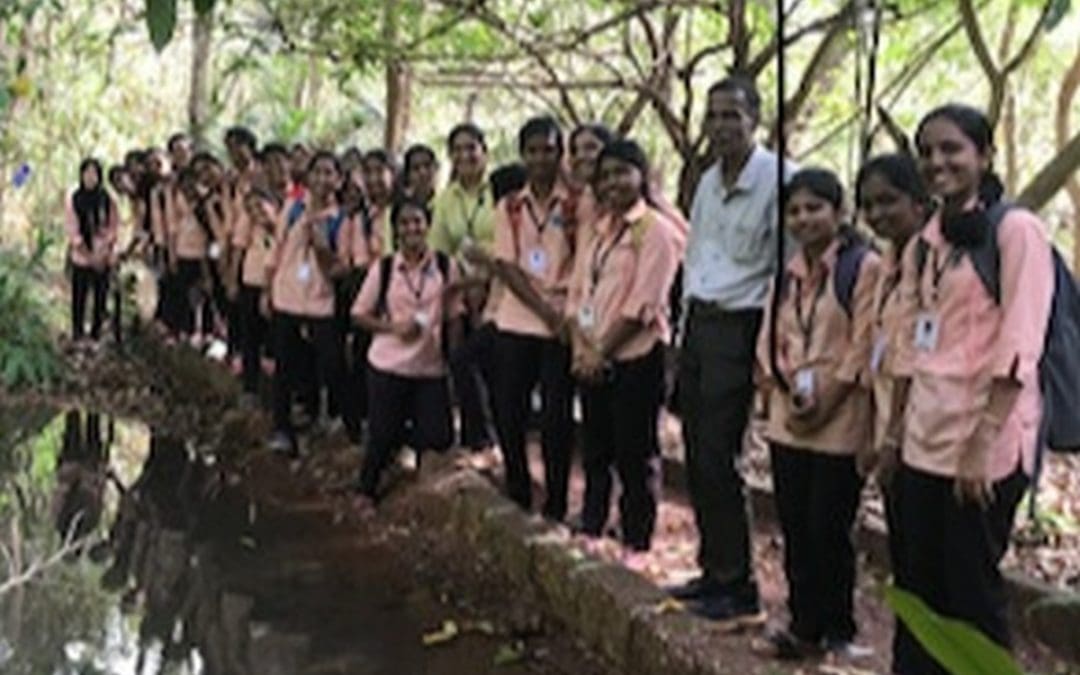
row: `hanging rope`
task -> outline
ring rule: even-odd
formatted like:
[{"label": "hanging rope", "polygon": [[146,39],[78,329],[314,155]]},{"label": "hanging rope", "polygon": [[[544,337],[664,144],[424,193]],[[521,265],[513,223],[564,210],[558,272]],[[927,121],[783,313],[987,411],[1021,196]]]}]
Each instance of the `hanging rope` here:
[{"label": "hanging rope", "polygon": [[[769,354],[772,376],[782,391],[787,392],[790,388],[779,367],[777,336],[777,327],[782,285],[786,262],[785,247],[785,215],[780,198],[777,210],[776,262],[770,311],[769,334]],[[786,75],[785,50],[785,31],[784,0],[776,0],[778,44],[777,55],[777,142],[776,151],[777,161],[776,166],[777,196],[782,195],[785,183],[786,131],[785,106],[785,79]]]},{"label": "hanging rope", "polygon": [[[863,116],[860,149],[860,166],[864,165],[869,157],[873,137],[872,124],[877,76],[877,64],[880,45],[882,14],[883,9],[879,0],[869,0],[871,9],[873,13],[872,24],[870,28],[869,45],[867,60],[867,82],[863,107]],[[865,21],[861,20],[859,25],[865,28]]]}]

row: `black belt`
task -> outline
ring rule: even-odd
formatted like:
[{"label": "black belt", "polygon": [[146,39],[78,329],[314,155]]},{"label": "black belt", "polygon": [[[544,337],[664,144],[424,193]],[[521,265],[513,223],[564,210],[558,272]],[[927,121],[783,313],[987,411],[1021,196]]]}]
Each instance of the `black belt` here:
[{"label": "black belt", "polygon": [[703,300],[696,298],[690,298],[689,305],[689,313],[712,317],[719,317],[743,319],[755,319],[761,316],[764,310],[760,308],[748,308],[732,310],[725,309],[719,302]]}]

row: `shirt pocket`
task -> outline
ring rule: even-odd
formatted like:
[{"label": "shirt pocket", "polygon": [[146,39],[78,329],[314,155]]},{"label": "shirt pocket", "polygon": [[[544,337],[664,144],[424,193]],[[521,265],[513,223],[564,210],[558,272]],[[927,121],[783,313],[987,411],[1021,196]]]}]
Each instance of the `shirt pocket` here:
[{"label": "shirt pocket", "polygon": [[764,222],[765,209],[753,202],[740,209],[733,209],[733,216],[728,222],[724,239],[726,247],[730,256],[734,261],[742,263],[754,263],[761,262],[768,253],[768,249],[770,226]]}]

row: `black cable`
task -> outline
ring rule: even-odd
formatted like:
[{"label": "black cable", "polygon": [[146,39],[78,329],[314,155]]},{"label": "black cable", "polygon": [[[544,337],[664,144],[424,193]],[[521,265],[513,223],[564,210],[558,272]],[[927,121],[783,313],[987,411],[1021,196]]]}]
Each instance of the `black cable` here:
[{"label": "black cable", "polygon": [[778,317],[786,264],[785,247],[785,218],[782,195],[785,179],[786,134],[785,105],[785,22],[783,0],[776,0],[778,41],[777,60],[777,118],[778,122],[776,154],[777,206],[776,261],[770,310],[769,335],[769,349],[770,367],[773,378],[782,391],[786,392],[790,391],[790,387],[783,375],[779,366],[777,336]]}]

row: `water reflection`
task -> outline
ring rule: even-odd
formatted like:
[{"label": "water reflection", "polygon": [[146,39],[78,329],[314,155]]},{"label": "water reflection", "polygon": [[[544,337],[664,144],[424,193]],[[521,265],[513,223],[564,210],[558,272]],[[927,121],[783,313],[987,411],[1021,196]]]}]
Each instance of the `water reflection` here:
[{"label": "water reflection", "polygon": [[[100,415],[68,410],[35,427],[34,437],[13,447],[0,446],[0,673],[18,675],[114,674],[119,675],[282,675],[344,673],[363,675],[471,675],[492,671],[492,657],[501,646],[498,637],[476,634],[432,650],[421,647],[421,636],[452,616],[390,545],[332,525],[330,517],[316,505],[275,500],[257,504],[244,485],[228,485],[218,464],[193,452],[182,438]],[[545,671],[532,666],[499,667],[500,675]]]}]

